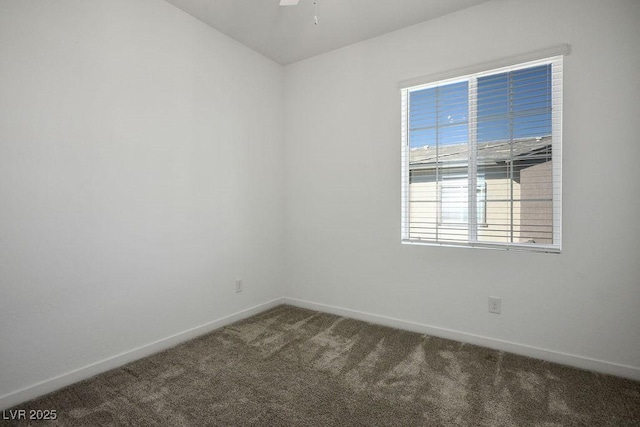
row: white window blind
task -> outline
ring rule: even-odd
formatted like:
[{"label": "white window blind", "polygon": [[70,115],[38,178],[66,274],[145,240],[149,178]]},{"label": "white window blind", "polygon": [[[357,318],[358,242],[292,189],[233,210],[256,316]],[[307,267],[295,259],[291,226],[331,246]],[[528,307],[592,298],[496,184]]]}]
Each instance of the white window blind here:
[{"label": "white window blind", "polygon": [[561,245],[561,139],[563,55],[540,59],[402,88],[402,242],[409,243],[526,249],[559,253]]}]

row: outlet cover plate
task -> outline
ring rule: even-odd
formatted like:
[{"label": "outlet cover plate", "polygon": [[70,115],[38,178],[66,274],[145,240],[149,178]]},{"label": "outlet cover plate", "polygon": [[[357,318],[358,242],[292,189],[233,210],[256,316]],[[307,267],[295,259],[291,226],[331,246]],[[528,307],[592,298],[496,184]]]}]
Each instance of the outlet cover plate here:
[{"label": "outlet cover plate", "polygon": [[497,297],[489,297],[488,307],[488,311],[491,313],[497,314],[501,314],[501,298]]}]

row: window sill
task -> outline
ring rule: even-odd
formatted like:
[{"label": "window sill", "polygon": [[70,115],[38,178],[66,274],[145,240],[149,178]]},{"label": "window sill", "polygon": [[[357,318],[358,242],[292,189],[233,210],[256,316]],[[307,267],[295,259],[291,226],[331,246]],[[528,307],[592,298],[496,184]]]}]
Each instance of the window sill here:
[{"label": "window sill", "polygon": [[522,243],[517,244],[497,243],[484,243],[480,242],[468,243],[454,243],[452,242],[442,243],[423,240],[416,240],[402,239],[400,243],[408,245],[442,247],[451,247],[471,249],[489,249],[507,251],[519,251],[557,254],[561,254],[561,247],[550,245],[538,245]]}]

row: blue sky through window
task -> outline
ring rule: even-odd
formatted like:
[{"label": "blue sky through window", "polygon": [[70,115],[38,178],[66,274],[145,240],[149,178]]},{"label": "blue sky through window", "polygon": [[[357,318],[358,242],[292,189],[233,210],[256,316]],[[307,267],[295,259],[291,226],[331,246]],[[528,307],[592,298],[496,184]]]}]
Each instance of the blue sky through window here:
[{"label": "blue sky through window", "polygon": [[[477,137],[479,142],[546,136],[551,134],[551,64],[477,78]],[[465,81],[412,92],[410,96],[409,138],[411,147],[443,145],[466,144],[468,139],[468,82]]]},{"label": "blue sky through window", "polygon": [[468,81],[412,92],[410,99],[410,135],[411,147],[419,147],[427,145],[433,147],[437,144],[444,145],[462,144],[467,142],[468,134]]}]

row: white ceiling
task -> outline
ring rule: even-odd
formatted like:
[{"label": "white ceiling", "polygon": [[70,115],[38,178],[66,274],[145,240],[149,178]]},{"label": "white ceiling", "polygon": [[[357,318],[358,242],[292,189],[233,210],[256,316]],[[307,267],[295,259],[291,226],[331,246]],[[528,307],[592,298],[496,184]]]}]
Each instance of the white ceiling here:
[{"label": "white ceiling", "polygon": [[279,6],[279,0],[165,0],[225,34],[280,64],[285,65],[386,33],[476,5],[489,0],[317,0],[318,25],[313,24],[314,12],[313,0],[301,0],[297,6]]}]

